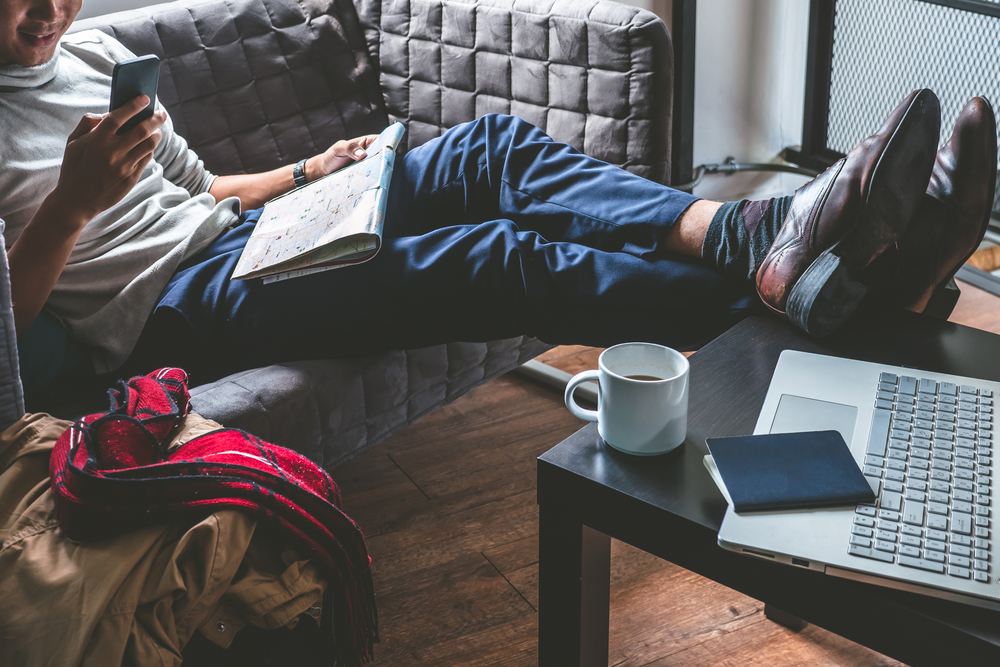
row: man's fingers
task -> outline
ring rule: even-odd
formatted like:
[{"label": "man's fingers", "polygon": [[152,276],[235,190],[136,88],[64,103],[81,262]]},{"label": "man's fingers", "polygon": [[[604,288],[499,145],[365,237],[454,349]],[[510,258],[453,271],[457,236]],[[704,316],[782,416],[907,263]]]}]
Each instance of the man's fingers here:
[{"label": "man's fingers", "polygon": [[357,160],[364,159],[367,155],[366,149],[374,143],[377,139],[379,135],[366,135],[350,142],[351,152],[352,157]]},{"label": "man's fingers", "polygon": [[139,161],[131,176],[132,184],[133,186],[138,181],[147,165],[149,164],[152,159],[152,152],[150,152]]},{"label": "man's fingers", "polygon": [[[162,137],[160,128],[164,123],[166,119],[166,113],[162,111],[157,111],[150,117],[140,123],[135,127],[123,134],[114,136],[115,140],[120,142],[121,149],[130,153],[137,147],[141,145],[151,137],[155,136]],[[157,138],[154,145],[159,142],[159,138]]]},{"label": "man's fingers", "polygon": [[157,129],[152,134],[141,141],[128,152],[128,162],[135,162],[145,158],[147,156],[152,156],[153,151],[162,138],[162,133]]},{"label": "man's fingers", "polygon": [[140,95],[122,106],[106,115],[101,125],[113,134],[133,116],[138,113],[148,105],[150,100],[146,95]]},{"label": "man's fingers", "polygon": [[88,113],[83,116],[78,124],[68,137],[67,143],[71,142],[88,133],[94,129],[105,116],[101,115]]},{"label": "man's fingers", "polygon": [[348,152],[349,156],[356,160],[362,159],[366,156],[366,152],[360,141],[354,140],[348,143]]},{"label": "man's fingers", "polygon": [[167,117],[165,111],[156,111],[153,115],[142,122],[123,136],[128,137],[137,145],[154,135],[160,133],[160,128],[165,122]]},{"label": "man's fingers", "polygon": [[152,153],[149,152],[139,158],[137,162],[128,164],[122,164],[119,174],[118,183],[120,187],[123,184],[130,190],[138,181],[141,177],[144,170],[153,158]]}]

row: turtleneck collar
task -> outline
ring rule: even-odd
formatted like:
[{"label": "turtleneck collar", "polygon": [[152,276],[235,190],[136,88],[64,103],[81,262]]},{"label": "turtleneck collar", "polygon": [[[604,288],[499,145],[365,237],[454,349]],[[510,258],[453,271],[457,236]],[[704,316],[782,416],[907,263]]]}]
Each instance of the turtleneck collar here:
[{"label": "turtleneck collar", "polygon": [[29,67],[8,63],[0,64],[0,89],[23,89],[34,88],[44,85],[54,78],[58,70],[58,62],[61,49],[61,44],[56,50],[52,58],[47,62],[40,65]]}]

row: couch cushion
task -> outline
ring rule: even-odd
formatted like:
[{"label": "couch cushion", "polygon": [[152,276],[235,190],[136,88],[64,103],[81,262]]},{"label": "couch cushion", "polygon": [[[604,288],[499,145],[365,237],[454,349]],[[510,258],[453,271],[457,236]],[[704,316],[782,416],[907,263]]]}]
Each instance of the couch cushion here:
[{"label": "couch cushion", "polygon": [[353,3],[349,0],[209,0],[201,2],[172,3],[92,18],[74,24],[73,31],[96,28],[110,34],[138,55],[153,53],[162,59],[158,98],[170,112],[176,128],[212,172],[224,174],[258,172],[273,169],[321,152],[338,140],[381,131],[388,123],[377,73],[369,55]]},{"label": "couch cushion", "polygon": [[449,0],[355,0],[370,50],[378,62],[388,113],[408,127],[404,146],[413,147],[441,134],[446,128],[491,112],[515,114],[540,127],[556,140],[565,142],[592,156],[661,183],[668,183],[672,94],[672,46],[663,22],[650,12],[604,0]]},{"label": "couch cushion", "polygon": [[397,351],[357,360],[328,360],[286,363],[234,374],[216,382],[191,389],[191,408],[203,416],[232,427],[245,429],[273,443],[293,448],[328,469],[371,447],[424,414],[459,397],[477,385],[514,368],[552,346],[524,337],[486,343],[456,343],[406,351]]}]

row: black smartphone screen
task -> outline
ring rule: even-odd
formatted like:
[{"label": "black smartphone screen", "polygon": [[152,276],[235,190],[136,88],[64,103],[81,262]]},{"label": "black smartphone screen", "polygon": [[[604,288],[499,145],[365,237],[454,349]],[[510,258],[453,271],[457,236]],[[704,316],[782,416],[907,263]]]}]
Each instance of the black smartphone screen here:
[{"label": "black smartphone screen", "polygon": [[154,111],[160,62],[156,55],[148,55],[115,64],[112,76],[110,111],[117,109],[137,97],[144,94],[148,96],[150,101],[147,107],[128,120],[118,131],[119,135],[127,132],[152,115]]}]

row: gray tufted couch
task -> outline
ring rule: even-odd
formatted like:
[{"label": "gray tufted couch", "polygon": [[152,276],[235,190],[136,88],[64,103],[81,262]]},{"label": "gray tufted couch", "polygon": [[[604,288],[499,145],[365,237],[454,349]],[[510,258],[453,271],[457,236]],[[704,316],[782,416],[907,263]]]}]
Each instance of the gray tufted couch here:
[{"label": "gray tufted couch", "polygon": [[[263,171],[315,154],[337,140],[380,131],[393,119],[405,123],[409,147],[421,144],[451,126],[491,112],[514,113],[588,153],[662,183],[668,178],[673,54],[665,25],[650,13],[604,0],[185,0],[78,22],[72,30],[97,28],[113,35],[137,54],[156,53],[162,61],[159,95],[180,133],[216,174]],[[417,350],[394,351],[372,357],[290,363],[249,370],[192,389],[192,405],[199,414],[296,449],[329,469],[474,386],[514,368],[548,347],[537,339],[521,338],[486,343],[455,343]],[[5,253],[0,250],[0,429],[23,413]]]}]

